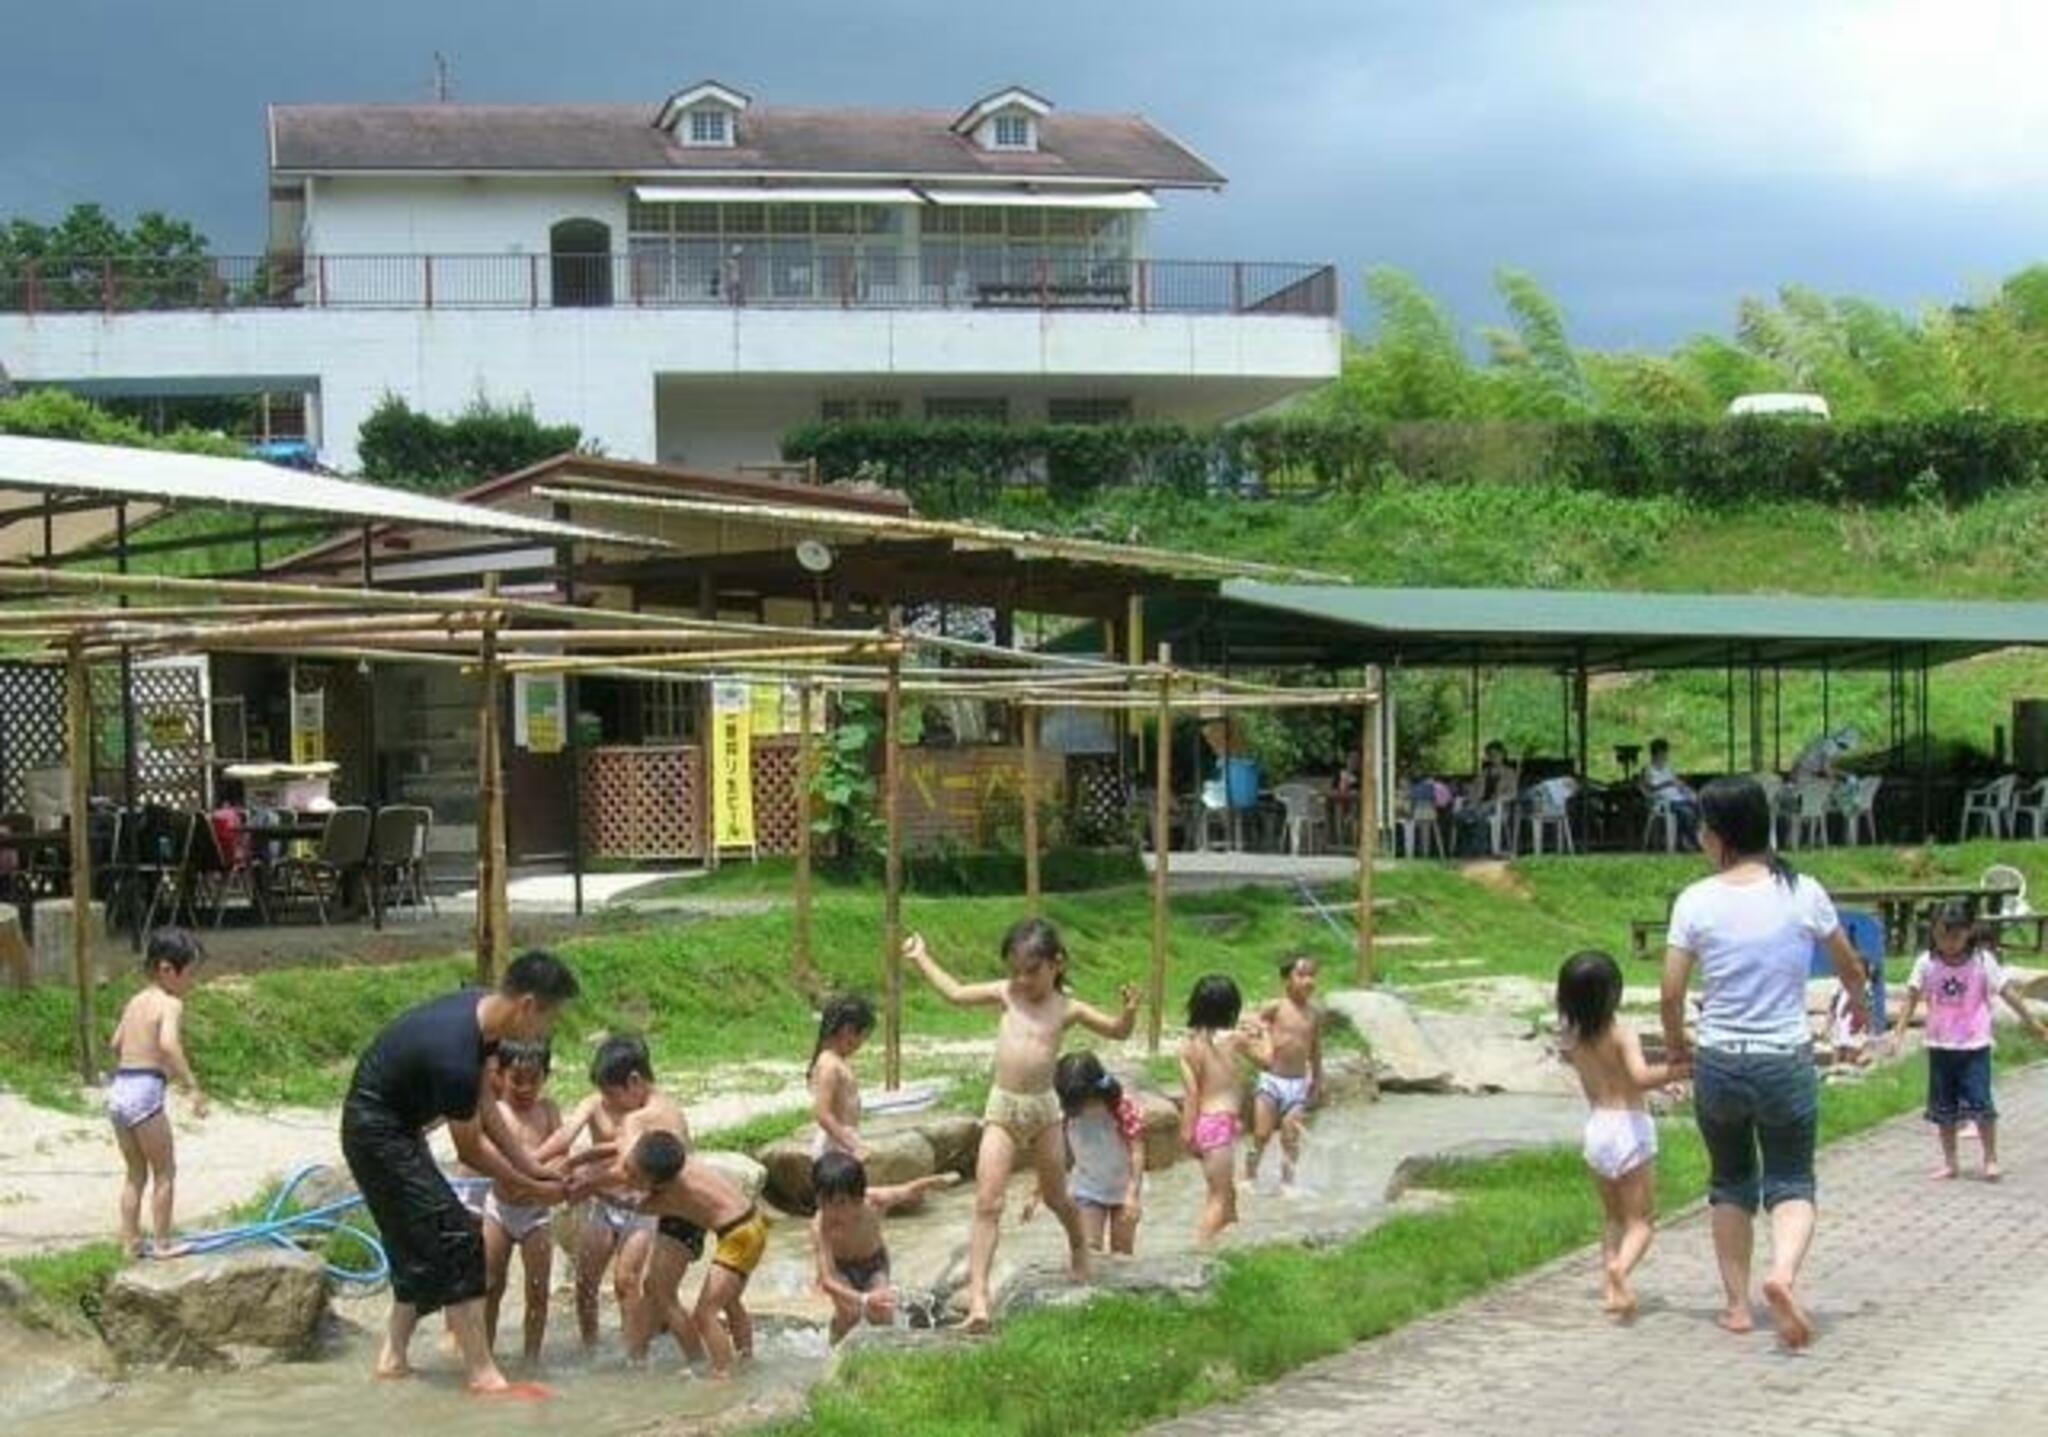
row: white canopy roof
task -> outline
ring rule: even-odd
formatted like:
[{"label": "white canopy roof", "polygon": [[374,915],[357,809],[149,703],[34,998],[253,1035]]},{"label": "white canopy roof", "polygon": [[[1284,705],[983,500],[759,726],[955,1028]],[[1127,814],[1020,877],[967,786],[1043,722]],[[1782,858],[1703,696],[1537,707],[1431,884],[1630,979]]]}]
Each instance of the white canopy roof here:
[{"label": "white canopy roof", "polygon": [[790,186],[686,185],[643,184],[634,186],[634,197],[644,203],[690,203],[711,202],[768,204],[773,203],[841,203],[895,205],[920,203],[922,196],[908,185],[832,186]]},{"label": "white canopy roof", "polygon": [[1158,203],[1148,191],[1134,189],[1114,191],[1074,192],[1031,192],[1015,190],[980,190],[928,187],[924,193],[931,202],[942,207],[977,206],[1118,210],[1151,210],[1159,208]]},{"label": "white canopy roof", "polygon": [[[167,505],[210,504],[333,519],[337,527],[394,521],[434,528],[561,542],[581,539],[659,548],[659,542],[512,512],[446,500],[411,491],[288,469],[254,461],[0,434],[0,561],[39,555],[44,539],[39,521],[45,496],[104,500],[108,507],[128,501],[132,523]],[[52,521],[54,551],[69,552],[99,541],[113,531],[114,519],[105,509],[65,512]]]}]

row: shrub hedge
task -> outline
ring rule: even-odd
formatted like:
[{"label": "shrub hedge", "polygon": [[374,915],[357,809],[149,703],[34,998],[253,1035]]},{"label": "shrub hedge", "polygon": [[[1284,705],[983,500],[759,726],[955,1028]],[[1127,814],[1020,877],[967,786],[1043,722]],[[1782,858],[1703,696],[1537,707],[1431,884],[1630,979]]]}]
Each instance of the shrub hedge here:
[{"label": "shrub hedge", "polygon": [[552,456],[586,447],[581,430],[574,424],[544,424],[525,406],[497,407],[479,399],[453,418],[443,419],[412,409],[403,399],[388,393],[359,427],[358,450],[364,476],[376,482],[440,491],[466,487],[531,465]]},{"label": "shrub hedge", "polygon": [[1274,418],[1210,428],[1158,421],[1095,426],[970,423],[857,422],[808,425],[784,437],[786,460],[815,459],[824,479],[867,477],[907,490],[924,508],[960,513],[986,506],[1004,489],[1045,487],[1057,497],[1077,497],[1103,487],[1152,486],[1193,494],[1211,490],[1279,494],[1370,486],[1392,471],[1424,483],[1559,481],[1625,496],[1676,495],[1707,503],[1800,499],[1838,500],[1880,505],[1919,500],[1967,502],[1998,488],[2040,480],[2048,457],[2048,420],[1959,415],[1836,424],[1767,417],[1713,421],[1604,419],[1550,423],[1382,423],[1345,419]]}]

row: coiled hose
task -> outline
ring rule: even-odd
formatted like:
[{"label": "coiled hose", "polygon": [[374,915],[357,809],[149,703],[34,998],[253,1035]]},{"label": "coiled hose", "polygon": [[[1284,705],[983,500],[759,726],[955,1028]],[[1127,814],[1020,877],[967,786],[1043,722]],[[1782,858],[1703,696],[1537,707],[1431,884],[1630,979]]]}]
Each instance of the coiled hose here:
[{"label": "coiled hose", "polygon": [[356,1244],[367,1261],[362,1266],[346,1266],[330,1255],[324,1268],[333,1281],[371,1287],[389,1279],[388,1255],[375,1235],[342,1220],[344,1214],[362,1205],[361,1196],[354,1194],[299,1211],[287,1211],[297,1188],[312,1175],[326,1170],[323,1164],[307,1164],[292,1173],[273,1196],[262,1219],[250,1223],[191,1235],[180,1242],[180,1254],[204,1254],[265,1241],[288,1250],[301,1250],[305,1240],[339,1234]]}]

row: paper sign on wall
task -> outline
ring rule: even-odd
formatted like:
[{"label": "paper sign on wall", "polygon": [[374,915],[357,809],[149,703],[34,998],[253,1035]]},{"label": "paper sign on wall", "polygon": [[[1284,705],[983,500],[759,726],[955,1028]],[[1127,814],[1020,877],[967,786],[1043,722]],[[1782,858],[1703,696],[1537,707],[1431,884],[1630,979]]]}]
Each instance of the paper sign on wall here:
[{"label": "paper sign on wall", "polygon": [[565,746],[566,723],[566,683],[561,675],[515,674],[514,679],[514,737],[516,745],[538,755],[549,755],[561,752]]},{"label": "paper sign on wall", "polygon": [[325,691],[321,688],[295,690],[292,695],[291,712],[291,760],[296,763],[320,762],[326,758],[325,735]]},{"label": "paper sign on wall", "polygon": [[753,809],[751,747],[753,704],[749,683],[737,680],[717,680],[712,686],[711,760],[714,842],[718,848],[755,846],[755,830]]}]

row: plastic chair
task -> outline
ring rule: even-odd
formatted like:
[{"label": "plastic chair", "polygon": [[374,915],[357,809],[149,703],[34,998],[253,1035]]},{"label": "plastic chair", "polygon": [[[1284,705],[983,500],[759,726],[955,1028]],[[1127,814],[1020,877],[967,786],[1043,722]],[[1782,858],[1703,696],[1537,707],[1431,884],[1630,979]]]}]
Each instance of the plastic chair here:
[{"label": "plastic chair", "polygon": [[211,896],[214,928],[221,927],[228,898],[238,893],[258,916],[268,922],[268,906],[249,854],[241,851],[231,852],[221,846],[219,833],[207,815],[200,815],[192,837],[192,881],[194,893],[194,918],[198,902],[205,896]]},{"label": "plastic chair", "polygon": [[1434,800],[1434,794],[1422,795],[1410,792],[1393,824],[1398,847],[1409,857],[1427,856],[1428,850],[1433,847],[1438,857],[1448,857],[1448,852],[1440,820],[1440,811]]},{"label": "plastic chair", "polygon": [[1980,887],[1998,891],[1998,896],[1987,900],[1988,916],[2007,917],[2028,916],[2033,911],[2027,901],[2027,880],[2025,874],[2011,865],[1996,864],[1987,868],[1980,879]]},{"label": "plastic chair", "polygon": [[1299,856],[1305,852],[1320,852],[1325,847],[1329,826],[1324,796],[1307,783],[1291,782],[1276,786],[1273,793],[1285,812],[1286,844],[1290,855]]},{"label": "plastic chair", "polygon": [[1863,776],[1846,779],[1841,810],[1844,819],[1846,843],[1853,847],[1860,841],[1858,832],[1867,831],[1867,842],[1874,845],[1877,841],[1874,814],[1875,799],[1884,782],[1881,776]]},{"label": "plastic chair", "polygon": [[1790,787],[1791,802],[1787,813],[1789,846],[1797,850],[1811,842],[1824,849],[1830,845],[1828,819],[1832,806],[1832,787],[1826,780],[1808,780]]},{"label": "plastic chair", "polygon": [[367,866],[372,826],[369,809],[358,806],[336,808],[328,817],[316,852],[311,856],[291,856],[279,865],[282,901],[289,903],[300,896],[300,882],[304,881],[304,895],[312,899],[323,927],[328,921],[328,901],[339,901],[349,878],[362,872]]},{"label": "plastic chair", "polygon": [[2009,837],[2014,798],[2018,783],[2018,775],[2008,774],[1984,784],[1970,788],[1965,793],[1960,825],[1960,839],[1969,839],[1974,824],[1982,823],[1988,837]]},{"label": "plastic chair", "polygon": [[1543,854],[1546,831],[1552,836],[1555,851],[1566,854],[1575,852],[1569,814],[1569,799],[1577,790],[1576,781],[1569,778],[1558,778],[1544,781],[1525,791],[1522,796],[1523,806],[1519,828],[1528,834],[1531,854]]},{"label": "plastic chair", "polygon": [[1667,852],[1676,852],[1678,847],[1678,820],[1676,804],[1667,796],[1653,796],[1650,800],[1643,833],[1642,846],[1646,851],[1652,847],[1652,835],[1657,825],[1661,822],[1665,829],[1664,847]]},{"label": "plastic chair", "polygon": [[437,910],[425,883],[425,856],[432,815],[431,810],[417,805],[394,805],[379,809],[373,822],[368,870],[373,903],[378,911],[402,911],[409,903],[416,914]]},{"label": "plastic chair", "polygon": [[2044,778],[2016,793],[2008,814],[2008,824],[2011,837],[2021,837],[2020,827],[2023,820],[2031,824],[2033,838],[2048,837],[2048,778]]},{"label": "plastic chair", "polygon": [[165,907],[165,921],[175,923],[182,908],[197,926],[192,903],[192,861],[196,827],[205,821],[201,815],[155,806],[146,809],[137,828],[139,856],[134,866],[136,881],[150,892],[139,930],[146,934],[155,928],[159,904]]}]

